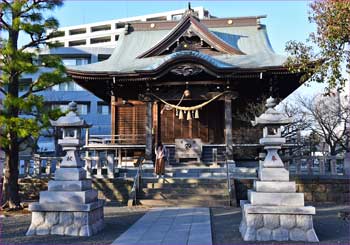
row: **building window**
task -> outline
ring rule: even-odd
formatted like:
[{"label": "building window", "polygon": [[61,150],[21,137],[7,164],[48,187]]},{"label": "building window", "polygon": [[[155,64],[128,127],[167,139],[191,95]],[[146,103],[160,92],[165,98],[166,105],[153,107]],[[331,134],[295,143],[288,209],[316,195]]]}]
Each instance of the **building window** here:
[{"label": "building window", "polygon": [[125,27],[125,23],[116,23],[115,26],[116,29],[123,28]]},{"label": "building window", "polygon": [[70,41],[69,43],[69,47],[76,46],[86,45],[86,40],[76,40],[74,41]]},{"label": "building window", "polygon": [[111,26],[110,24],[106,24],[106,25],[95,26],[91,27],[91,32],[102,31],[104,31],[111,30]]},{"label": "building window", "polygon": [[86,33],[86,28],[78,28],[80,29],[75,29],[69,30],[69,35],[75,35],[82,34]]},{"label": "building window", "polygon": [[69,66],[84,65],[89,63],[89,59],[87,58],[63,58],[62,61],[65,66]]},{"label": "building window", "polygon": [[108,54],[99,54],[98,57],[98,62],[106,60],[111,56]]},{"label": "building window", "polygon": [[172,15],[172,17],[171,17],[173,21],[177,21],[181,19],[183,15],[181,14],[175,14],[177,15]]},{"label": "building window", "polygon": [[108,104],[102,103],[99,102],[98,105],[98,114],[107,115],[111,114],[110,113],[110,106]]},{"label": "building window", "polygon": [[51,91],[84,91],[84,89],[74,82],[71,81],[71,82],[62,83],[57,85],[54,85],[51,89]]},{"label": "building window", "polygon": [[94,44],[101,43],[109,42],[111,41],[111,37],[109,36],[104,36],[106,37],[91,38],[90,40],[90,44]]},{"label": "building window", "polygon": [[77,113],[80,115],[87,115],[89,112],[89,108],[88,104],[78,104],[77,107]]}]

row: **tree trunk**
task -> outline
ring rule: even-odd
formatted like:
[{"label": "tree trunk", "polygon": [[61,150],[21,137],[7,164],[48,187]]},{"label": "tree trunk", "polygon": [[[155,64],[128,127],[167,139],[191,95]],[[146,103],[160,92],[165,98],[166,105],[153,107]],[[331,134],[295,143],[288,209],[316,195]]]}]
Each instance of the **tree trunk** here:
[{"label": "tree trunk", "polygon": [[5,170],[3,188],[3,200],[6,206],[7,206],[11,209],[17,209],[21,208],[20,202],[18,181],[19,173],[18,163],[19,165],[19,156],[18,158],[19,148],[17,137],[16,139],[11,141],[10,148],[8,152],[6,152],[5,161]]}]

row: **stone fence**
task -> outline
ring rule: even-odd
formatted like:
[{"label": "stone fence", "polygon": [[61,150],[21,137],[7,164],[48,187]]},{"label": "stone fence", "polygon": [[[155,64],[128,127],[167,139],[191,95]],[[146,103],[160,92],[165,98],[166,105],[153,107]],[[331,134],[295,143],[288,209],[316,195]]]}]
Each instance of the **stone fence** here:
[{"label": "stone fence", "polygon": [[283,162],[284,162],[285,168],[289,170],[291,174],[301,175],[343,175],[345,170],[344,167],[344,157],[326,156],[316,156],[318,157],[310,156],[303,156],[301,157],[293,157],[295,158],[286,157],[282,158]]},{"label": "stone fence", "polygon": [[[332,157],[313,157],[305,156],[298,158],[290,159],[286,158],[282,158],[286,169],[290,170],[290,174],[301,175],[344,175],[344,169],[343,165],[344,159],[339,157],[338,158]],[[20,178],[29,177],[37,178],[50,177],[54,174],[55,170],[60,167],[61,157],[48,157],[35,154],[32,156],[22,156],[20,163]],[[85,167],[89,178],[91,177],[101,179],[107,178],[108,179],[113,179],[118,171],[117,167],[121,167],[116,164],[118,161],[114,154],[98,154],[94,156],[82,157],[85,162]]]}]

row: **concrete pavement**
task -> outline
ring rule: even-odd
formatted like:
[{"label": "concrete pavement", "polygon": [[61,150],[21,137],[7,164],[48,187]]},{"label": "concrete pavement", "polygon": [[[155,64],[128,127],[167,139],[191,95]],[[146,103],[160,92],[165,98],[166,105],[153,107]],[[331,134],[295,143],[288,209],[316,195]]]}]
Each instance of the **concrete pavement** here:
[{"label": "concrete pavement", "polygon": [[209,208],[153,208],[140,219],[125,232],[112,243],[120,245],[125,244],[133,244],[137,245],[146,244],[165,244],[169,245],[174,244],[184,244],[193,245],[197,244],[206,245],[211,245],[212,243],[211,224]]}]

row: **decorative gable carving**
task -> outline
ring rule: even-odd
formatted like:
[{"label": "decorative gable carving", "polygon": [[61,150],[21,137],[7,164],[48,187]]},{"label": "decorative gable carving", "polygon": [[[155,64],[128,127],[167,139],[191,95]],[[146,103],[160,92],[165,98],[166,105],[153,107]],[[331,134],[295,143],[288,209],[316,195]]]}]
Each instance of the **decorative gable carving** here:
[{"label": "decorative gable carving", "polygon": [[163,55],[171,53],[182,50],[190,50],[202,52],[208,54],[218,54],[222,53],[240,55],[244,55],[243,52],[233,47],[224,41],[208,30],[208,28],[200,23],[199,19],[193,15],[193,11],[187,11],[182,18],[179,23],[175,26],[171,32],[153,47],[139,56],[137,58],[145,58],[155,56]]}]

